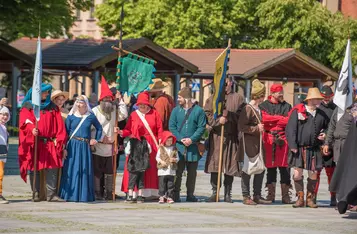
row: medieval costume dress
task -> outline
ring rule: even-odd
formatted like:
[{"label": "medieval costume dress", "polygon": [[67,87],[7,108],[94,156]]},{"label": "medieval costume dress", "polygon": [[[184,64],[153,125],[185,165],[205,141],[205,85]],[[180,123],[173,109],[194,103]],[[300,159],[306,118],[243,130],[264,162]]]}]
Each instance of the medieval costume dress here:
[{"label": "medieval costume dress", "polygon": [[[272,99],[272,96],[268,96],[270,97],[259,106],[262,112],[262,122],[264,125],[265,131],[263,134],[263,138],[266,160],[265,164],[267,168],[267,183],[268,193],[267,200],[275,201],[275,196],[277,176],[277,167],[279,169],[281,180],[280,180],[282,195],[282,202],[286,204],[290,204],[289,187],[291,183],[288,162],[288,156],[289,150],[285,134],[285,129],[287,122],[289,113],[291,109],[291,105],[284,101],[275,103]],[[282,85],[276,84],[271,87],[271,93],[279,92],[283,90]]]},{"label": "medieval costume dress", "polygon": [[353,116],[355,116],[352,122],[351,127],[346,138],[343,149],[336,167],[330,186],[330,191],[336,192],[337,196],[339,213],[342,214],[346,212],[348,205],[357,205],[357,166],[357,146],[356,142],[357,136],[357,104],[355,104],[351,111]]},{"label": "medieval costume dress", "polygon": [[[126,126],[123,130],[122,137],[127,137],[133,134],[137,134],[140,136],[144,136],[147,141],[150,145],[151,149],[150,158],[150,168],[147,169],[144,174],[144,182],[143,197],[147,197],[154,196],[158,197],[158,177],[156,163],[157,146],[155,142],[158,142],[159,138],[160,138],[163,131],[162,126],[162,121],[159,114],[155,109],[151,108],[145,115],[138,110],[132,112],[128,119]],[[126,193],[128,192],[129,176],[126,162],[124,171],[121,190]],[[137,105],[144,104],[150,106],[149,99],[149,95],[146,91],[138,95]],[[153,139],[139,116],[140,114],[147,122],[151,130],[154,135],[155,139]]]},{"label": "medieval costume dress", "polygon": [[91,126],[93,125],[96,130],[96,136],[95,138],[98,142],[102,134],[102,128],[100,124],[90,108],[87,98],[82,95],[89,111],[84,116],[80,115],[77,110],[77,100],[68,116],[66,120],[66,128],[67,132],[70,137],[67,147],[68,154],[63,166],[62,173],[61,184],[59,194],[62,199],[73,202],[90,202],[95,200],[94,183],[94,174],[92,158],[92,154],[89,143],[91,138]]},{"label": "medieval costume dress", "polygon": [[[237,93],[231,92],[225,96],[226,100],[225,108],[228,112],[227,119],[224,130],[224,140],[222,160],[222,164],[223,166],[222,171],[224,174],[225,200],[232,200],[230,199],[233,181],[234,176],[239,176],[238,157],[238,147],[239,143],[238,140],[239,135],[238,126],[238,117],[239,119],[238,111],[241,105],[244,101],[242,96]],[[221,136],[221,128],[222,126],[219,122],[219,118],[214,119],[213,114],[213,96],[206,100],[204,109],[207,117],[208,123],[211,129],[209,134],[207,158],[205,165],[205,173],[210,173],[211,177],[210,181],[213,192],[210,201],[216,201],[218,173]]]},{"label": "medieval costume dress", "polygon": [[[115,134],[114,131],[116,119],[117,117],[119,122],[127,118],[127,109],[125,104],[123,100],[120,101],[117,106],[114,100],[114,96],[107,83],[104,77],[102,77],[101,86],[101,93],[99,101],[102,102],[103,100],[108,98],[113,105],[114,108],[111,112],[107,113],[103,111],[100,104],[93,109],[94,114],[98,120],[102,127],[102,137],[98,143],[92,147],[93,153],[93,159],[95,182],[95,192],[96,200],[102,200],[103,198],[107,200],[112,200],[112,194],[114,174],[114,170],[116,166],[113,165],[114,145]],[[97,134],[96,131],[92,131],[92,138],[96,138]],[[116,116],[116,108],[118,108],[118,116]],[[103,142],[104,138],[108,139],[108,142]]]},{"label": "medieval costume dress", "polygon": [[[305,206],[304,189],[304,183],[301,169],[309,170],[309,177],[307,180],[306,206],[313,208],[317,208],[315,200],[315,188],[317,181],[314,177],[314,173],[322,169],[323,165],[321,147],[323,142],[318,139],[319,135],[328,127],[328,116],[321,109],[317,108],[314,110],[309,110],[305,104],[298,104],[292,109],[286,129],[286,135],[290,150],[289,155],[289,165],[295,168],[294,175],[295,190],[299,198],[293,206],[294,208],[303,207]],[[321,100],[323,99],[318,88],[310,88],[307,96],[305,100],[308,102],[311,100]],[[292,152],[295,148],[298,152]]]},{"label": "medieval costume dress", "polygon": [[[239,162],[243,164],[244,168],[244,159],[245,155],[250,158],[254,158],[259,154],[263,155],[264,160],[265,156],[264,148],[259,146],[262,146],[262,133],[260,130],[258,125],[261,124],[261,111],[258,106],[253,105],[259,102],[265,95],[265,86],[258,79],[254,79],[252,83],[252,101],[248,104],[243,107],[239,117],[238,124],[238,130],[241,132],[242,136],[239,143]],[[262,198],[261,193],[265,170],[260,173],[252,175],[248,174],[242,170],[242,175],[241,186],[243,198],[243,204],[247,205],[266,204],[272,203]],[[253,200],[251,199],[250,192],[250,184],[251,176],[254,176],[253,185]]]},{"label": "medieval costume dress", "polygon": [[[187,87],[183,87],[178,94],[178,95],[185,99],[186,103],[191,102],[192,106],[186,108],[183,106],[179,105],[175,107],[171,114],[169,125],[170,132],[177,138],[176,145],[180,158],[177,166],[175,186],[175,202],[181,202],[180,195],[183,172],[187,169],[187,177],[186,181],[187,193],[186,202],[197,202],[198,200],[194,195],[197,174],[198,162],[201,158],[197,143],[199,143],[206,127],[206,115],[201,107],[192,103],[192,91]],[[190,138],[193,143],[186,147],[181,140],[186,138]]]},{"label": "medieval costume dress", "polygon": [[[323,167],[325,170],[328,180],[329,185],[336,165],[335,164],[333,150],[330,150],[330,154],[328,155],[323,155],[322,159]],[[328,118],[328,123],[330,123],[333,114],[335,109],[338,109],[336,105],[331,101],[327,102],[323,101],[319,107],[327,116]],[[332,98],[334,94],[331,88],[331,87],[324,85],[321,90],[321,95],[325,98]],[[315,189],[315,201],[317,196],[319,188],[321,170],[319,170],[317,176],[317,183]],[[336,206],[336,198],[335,194],[331,192],[330,195],[330,206]],[[323,131],[327,132],[328,128]]]},{"label": "medieval costume dress", "polygon": [[[62,168],[63,147],[66,142],[67,136],[61,114],[58,108],[50,99],[52,87],[50,84],[42,84],[41,89],[42,92],[49,92],[46,100],[42,102],[40,109],[40,119],[38,122],[38,128],[37,167],[35,188],[31,188],[35,194],[34,201],[39,201],[40,181],[39,171],[46,169],[47,200],[52,201],[58,200],[56,195],[57,179],[57,174],[58,168]],[[36,121],[31,100],[32,93],[32,89],[30,89],[25,97],[23,106],[20,111],[19,116],[19,147],[18,152],[19,156],[20,172],[22,178],[26,183],[27,170],[30,170],[31,187],[33,185],[32,181],[34,177],[34,154],[35,138],[32,132],[36,125]]]}]

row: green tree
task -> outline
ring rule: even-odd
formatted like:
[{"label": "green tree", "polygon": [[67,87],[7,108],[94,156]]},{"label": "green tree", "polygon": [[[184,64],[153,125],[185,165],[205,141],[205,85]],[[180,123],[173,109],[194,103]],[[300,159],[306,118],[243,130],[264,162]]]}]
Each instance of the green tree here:
[{"label": "green tree", "polygon": [[[339,13],[333,14],[315,0],[139,0],[134,0],[125,2],[125,16],[123,30],[125,38],[147,37],[162,46],[169,48],[221,48],[226,46],[228,38],[232,38],[232,48],[294,48],[299,50],[327,66],[339,70],[342,64],[349,28],[351,40],[354,48],[356,49],[357,35],[357,20],[346,19]],[[123,0],[107,0],[104,4],[100,5],[96,12],[100,25],[108,36],[117,36],[119,32],[120,10]],[[357,63],[357,53],[353,59],[353,64]]]},{"label": "green tree", "polygon": [[263,39],[258,45],[262,48],[295,48],[325,64],[330,65],[330,62],[328,58],[331,49],[333,49],[333,29],[331,26],[332,13],[323,7],[318,2],[310,0],[267,0],[258,6],[256,15],[259,17],[259,25],[267,32]]},{"label": "green tree", "polygon": [[1,11],[0,18],[0,39],[2,39],[9,42],[23,36],[34,37],[38,35],[39,29],[39,24],[41,24],[41,36],[43,37],[47,36],[56,37],[64,35],[73,24],[76,18],[75,13],[75,9],[88,10],[92,4],[92,0],[0,0],[0,7]]}]

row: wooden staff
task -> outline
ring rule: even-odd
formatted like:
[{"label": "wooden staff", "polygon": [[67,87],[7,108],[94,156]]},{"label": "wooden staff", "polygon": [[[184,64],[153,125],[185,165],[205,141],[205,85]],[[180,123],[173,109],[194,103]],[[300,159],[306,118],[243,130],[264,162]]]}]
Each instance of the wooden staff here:
[{"label": "wooden staff", "polygon": [[222,163],[223,151],[224,135],[224,129],[225,125],[222,125],[221,127],[221,131],[220,148],[219,161],[218,174],[217,187],[216,202],[220,202],[219,201],[220,186],[221,180]]},{"label": "wooden staff", "polygon": [[[33,201],[35,200],[36,186],[36,179],[37,175],[36,177],[37,167],[37,157],[38,151],[37,153],[38,143],[38,133],[35,137],[35,141],[34,154],[34,170],[33,183],[32,187],[33,185]],[[38,132],[38,122],[36,119],[35,126],[35,128]]]},{"label": "wooden staff", "polygon": [[[115,194],[116,186],[116,180],[117,170],[116,166],[117,160],[117,154],[114,149],[117,149],[118,151],[118,132],[117,132],[113,135],[115,136],[114,140],[113,155],[113,177],[114,175],[113,182],[112,199],[113,201],[117,200],[115,198],[116,192]],[[124,3],[123,1],[121,9],[120,24],[119,46],[118,55],[118,65],[122,64],[121,63],[120,59],[122,55],[122,34],[123,32],[122,27],[124,16]],[[121,100],[117,99],[118,102],[116,108],[116,112],[115,129],[119,128],[118,127],[118,112],[119,106],[118,106],[120,101]],[[119,75],[121,70],[120,65],[118,69],[117,67],[117,73],[119,73]],[[118,76],[117,79],[120,79],[120,76]],[[118,89],[117,92],[119,91]]]}]

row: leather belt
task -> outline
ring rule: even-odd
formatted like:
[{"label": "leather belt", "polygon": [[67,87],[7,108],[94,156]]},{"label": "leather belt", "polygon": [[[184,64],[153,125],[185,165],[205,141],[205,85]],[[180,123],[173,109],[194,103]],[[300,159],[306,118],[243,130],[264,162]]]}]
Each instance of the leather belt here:
[{"label": "leather belt", "polygon": [[39,136],[38,139],[45,143],[45,145],[48,141],[55,142],[56,142],[56,138],[46,137]]},{"label": "leather belt", "polygon": [[79,137],[73,136],[73,139],[84,142],[89,143],[90,140],[88,139]]}]

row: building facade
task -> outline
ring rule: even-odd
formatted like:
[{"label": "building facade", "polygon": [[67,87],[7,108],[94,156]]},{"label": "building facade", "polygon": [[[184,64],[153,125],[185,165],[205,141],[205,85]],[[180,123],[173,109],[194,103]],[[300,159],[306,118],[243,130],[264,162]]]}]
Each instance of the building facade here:
[{"label": "building facade", "polygon": [[98,21],[99,20],[94,17],[95,8],[98,5],[103,3],[103,0],[93,0],[94,6],[94,7],[91,7],[89,11],[82,11],[78,10],[76,11],[76,15],[77,19],[74,24],[70,30],[70,32],[75,38],[82,37],[87,37],[95,39],[102,39],[103,37],[103,29],[101,28],[97,25]]},{"label": "building facade", "polygon": [[320,3],[332,12],[334,13],[338,11],[341,11],[346,17],[350,17],[356,19],[357,19],[357,0],[318,0]]}]

